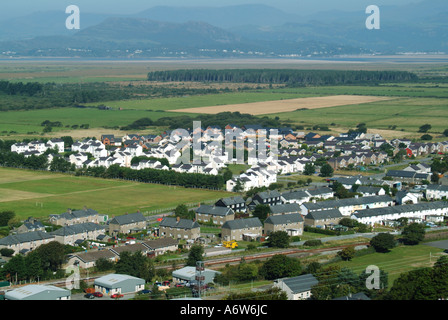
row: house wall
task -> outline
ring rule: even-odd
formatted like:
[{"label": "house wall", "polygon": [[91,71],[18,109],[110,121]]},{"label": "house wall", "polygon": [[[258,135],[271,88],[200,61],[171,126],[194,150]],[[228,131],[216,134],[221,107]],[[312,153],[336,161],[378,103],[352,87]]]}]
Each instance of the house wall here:
[{"label": "house wall", "polygon": [[265,223],[264,228],[266,234],[273,232],[279,231],[283,231],[287,232],[287,229],[298,229],[299,231],[299,235],[303,234],[303,232],[304,222],[296,222],[298,223],[283,224],[279,224],[275,225],[270,223]]},{"label": "house wall", "polygon": [[175,239],[183,239],[192,240],[196,239],[200,237],[200,228],[188,229],[165,227],[161,226],[159,231],[161,237],[171,237]]},{"label": "house wall", "polygon": [[247,233],[256,234],[257,234],[262,237],[263,232],[262,227],[256,227],[252,228],[238,229],[234,229],[222,228],[221,231],[222,239],[227,241],[230,240],[235,240],[239,241],[243,240],[243,235]]}]

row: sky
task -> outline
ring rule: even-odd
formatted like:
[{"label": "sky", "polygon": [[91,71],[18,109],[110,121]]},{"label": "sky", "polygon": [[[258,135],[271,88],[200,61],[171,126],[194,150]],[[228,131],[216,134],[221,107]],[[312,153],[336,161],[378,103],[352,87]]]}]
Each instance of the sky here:
[{"label": "sky", "polygon": [[398,5],[419,2],[423,0],[274,0],[191,0],[187,1],[183,0],[78,0],[15,0],[11,1],[3,1],[0,5],[0,18],[24,16],[37,11],[61,10],[65,12],[65,8],[70,5],[77,5],[81,11],[94,13],[115,14],[133,14],[157,6],[212,6],[217,7],[230,5],[247,4],[263,4],[272,6],[286,11],[291,13],[304,14],[332,10],[353,11],[369,5]]}]

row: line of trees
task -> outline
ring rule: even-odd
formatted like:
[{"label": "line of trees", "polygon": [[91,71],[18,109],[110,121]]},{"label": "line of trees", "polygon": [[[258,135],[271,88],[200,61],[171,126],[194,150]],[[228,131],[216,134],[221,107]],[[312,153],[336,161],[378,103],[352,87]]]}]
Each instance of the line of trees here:
[{"label": "line of trees", "polygon": [[245,69],[223,70],[197,69],[190,70],[155,71],[148,73],[148,81],[180,81],[211,82],[249,83],[272,84],[283,84],[291,86],[324,85],[336,85],[359,84],[402,81],[413,81],[419,79],[416,75],[409,72],[395,71],[361,71],[319,70],[268,69]]},{"label": "line of trees", "polygon": [[15,83],[7,81],[0,81],[0,92],[9,95],[24,95],[33,96],[43,91],[43,85],[37,82],[30,82],[26,83],[20,82]]},{"label": "line of trees", "polygon": [[185,128],[187,123],[193,126],[193,121],[200,121],[203,128],[210,126],[219,126],[223,130],[226,125],[231,124],[239,126],[248,125],[259,125],[265,128],[279,128],[288,126],[286,122],[282,122],[277,118],[270,118],[266,116],[262,117],[258,117],[248,114],[237,112],[223,112],[215,114],[203,114],[193,117],[185,115],[178,116],[162,117],[155,122],[148,118],[141,118],[126,126],[121,127],[121,130],[129,130],[144,129],[145,127],[154,125],[168,127],[171,129]]}]

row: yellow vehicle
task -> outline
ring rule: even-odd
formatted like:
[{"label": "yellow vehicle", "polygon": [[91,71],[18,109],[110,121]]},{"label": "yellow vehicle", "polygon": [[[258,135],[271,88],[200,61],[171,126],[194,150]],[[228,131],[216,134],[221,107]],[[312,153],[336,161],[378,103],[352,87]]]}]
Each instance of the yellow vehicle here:
[{"label": "yellow vehicle", "polygon": [[227,248],[233,248],[231,249],[238,247],[238,243],[234,240],[230,240],[232,241],[223,241],[223,246]]}]

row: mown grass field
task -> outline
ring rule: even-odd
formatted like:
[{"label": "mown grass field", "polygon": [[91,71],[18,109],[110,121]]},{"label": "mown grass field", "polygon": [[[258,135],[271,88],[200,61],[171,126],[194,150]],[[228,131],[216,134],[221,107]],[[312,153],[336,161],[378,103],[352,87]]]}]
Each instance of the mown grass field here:
[{"label": "mown grass field", "polygon": [[354,128],[358,123],[366,123],[368,128],[384,130],[388,130],[395,126],[394,131],[417,132],[419,127],[427,123],[432,125],[430,132],[441,134],[448,126],[448,107],[446,99],[432,98],[403,98],[405,97],[386,101],[375,102],[357,105],[343,106],[323,109],[303,110],[284,113],[273,114],[270,116],[277,116],[282,120],[286,120],[306,126],[321,125],[326,125],[330,127]]},{"label": "mown grass field", "polygon": [[93,108],[58,108],[56,109],[49,109],[22,111],[18,111],[2,112],[0,120],[0,135],[4,136],[13,131],[13,135],[22,134],[26,134],[29,132],[36,132],[41,133],[44,127],[41,126],[41,123],[46,120],[55,121],[60,121],[64,127],[53,127],[53,132],[61,132],[62,135],[66,135],[63,133],[71,130],[71,126],[76,125],[89,124],[89,128],[93,129],[102,127],[111,128],[127,125],[141,118],[146,117],[156,120],[162,117],[173,116],[178,116],[178,113],[160,112],[153,112],[134,110],[101,110]]},{"label": "mown grass field", "polygon": [[67,175],[6,168],[0,168],[0,211],[10,210],[14,211],[19,219],[25,219],[30,216],[38,218],[47,218],[51,214],[60,214],[69,208],[76,209],[81,209],[85,206],[96,210],[103,214],[118,215],[135,212],[139,210],[143,213],[172,208],[180,204],[198,204],[203,201],[214,200],[231,195],[227,192],[196,189],[191,189],[154,184],[148,184],[116,180],[111,180],[88,177],[78,177]]},{"label": "mown grass field", "polygon": [[389,288],[392,286],[394,281],[399,277],[401,273],[407,272],[418,268],[427,267],[431,267],[437,260],[437,258],[444,254],[442,249],[437,248],[422,244],[412,246],[404,246],[402,245],[392,249],[389,253],[375,253],[353,258],[351,261],[343,261],[336,263],[339,265],[350,269],[357,274],[359,274],[365,270],[369,265],[374,265],[388,273]]}]

